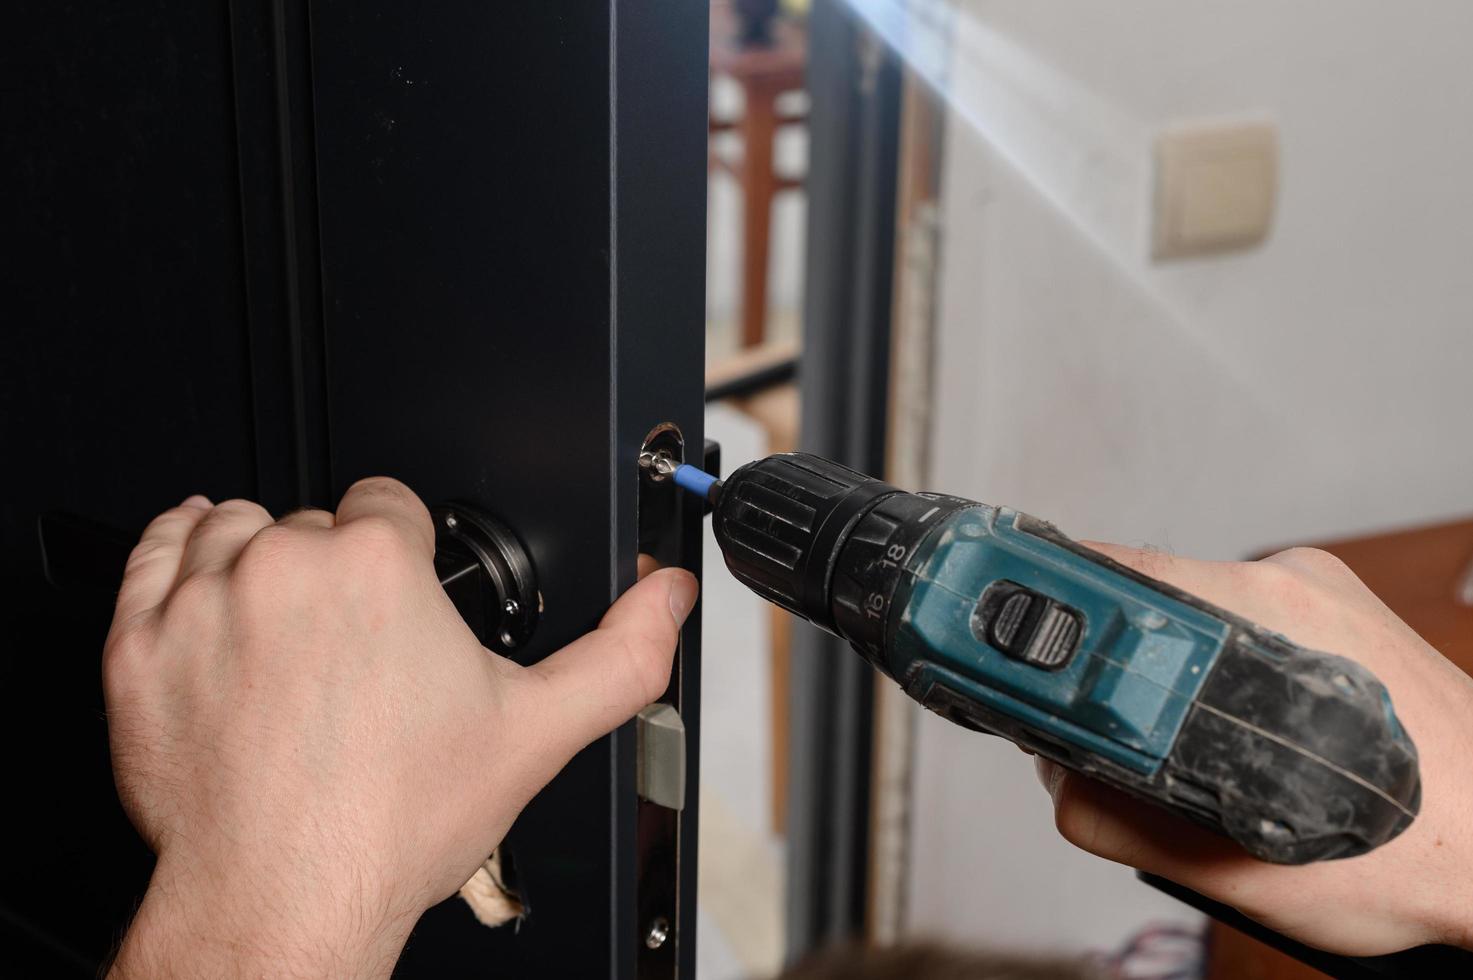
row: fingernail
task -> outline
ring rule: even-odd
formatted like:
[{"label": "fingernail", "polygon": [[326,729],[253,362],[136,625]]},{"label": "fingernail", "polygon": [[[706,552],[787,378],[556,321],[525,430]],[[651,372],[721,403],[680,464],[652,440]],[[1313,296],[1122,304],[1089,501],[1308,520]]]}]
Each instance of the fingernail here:
[{"label": "fingernail", "polygon": [[202,495],[196,494],[188,497],[181,502],[180,506],[204,510],[212,508],[213,504],[208,498]]},{"label": "fingernail", "polygon": [[694,575],[685,570],[677,570],[671,577],[671,582],[668,601],[671,612],[677,624],[683,624],[688,616],[696,601],[699,585]]}]

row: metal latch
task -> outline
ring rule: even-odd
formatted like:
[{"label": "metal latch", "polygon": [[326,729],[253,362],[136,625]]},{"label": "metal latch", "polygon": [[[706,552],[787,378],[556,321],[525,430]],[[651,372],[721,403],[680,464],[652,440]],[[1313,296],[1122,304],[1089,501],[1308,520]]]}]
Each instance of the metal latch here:
[{"label": "metal latch", "polygon": [[667,703],[654,703],[641,710],[637,716],[636,732],[637,760],[636,785],[638,795],[649,802],[678,811],[684,808],[686,785],[685,727],[678,711]]}]

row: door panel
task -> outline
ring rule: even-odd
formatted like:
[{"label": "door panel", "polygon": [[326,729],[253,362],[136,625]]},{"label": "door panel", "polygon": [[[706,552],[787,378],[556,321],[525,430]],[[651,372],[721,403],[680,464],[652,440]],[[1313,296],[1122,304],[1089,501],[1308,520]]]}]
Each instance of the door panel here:
[{"label": "door panel", "polygon": [[[537,659],[588,629],[636,575],[638,447],[656,423],[677,423],[688,446],[701,447],[705,172],[705,4],[665,2],[403,5],[245,0],[227,7],[166,2],[81,12],[33,2],[0,44],[0,64],[20,87],[7,93],[0,213],[17,217],[6,257],[0,427],[12,474],[0,514],[4,574],[3,753],[25,806],[6,808],[5,839],[35,843],[8,853],[0,887],[1,962],[93,974],[145,885],[149,861],[113,798],[96,672],[111,596],[53,589],[41,575],[35,532],[38,515],[60,509],[136,534],[148,516],[192,492],[259,497],[275,510],[332,503],[356,477],[389,472],[432,502],[462,498],[505,519],[525,540],[537,569],[545,613],[523,660]],[[634,975],[644,945],[639,896],[668,895],[681,930],[640,975],[693,970],[698,613],[687,625],[679,682],[666,697],[685,713],[690,804],[678,819],[678,867],[640,868],[633,727],[590,745],[530,806],[507,840],[530,914],[520,928],[486,929],[455,899],[430,911],[411,939],[399,975]],[[699,534],[684,533],[677,555],[698,571]],[[670,513],[676,535],[698,529],[698,513]]]}]

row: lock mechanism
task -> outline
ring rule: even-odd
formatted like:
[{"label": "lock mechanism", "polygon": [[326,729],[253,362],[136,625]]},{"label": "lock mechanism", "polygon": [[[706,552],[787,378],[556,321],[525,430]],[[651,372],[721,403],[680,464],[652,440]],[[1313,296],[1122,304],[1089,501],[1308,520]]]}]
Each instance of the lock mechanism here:
[{"label": "lock mechanism", "polygon": [[506,524],[476,509],[460,503],[449,503],[431,509],[436,532],[435,566],[439,580],[456,607],[483,645],[502,655],[512,655],[528,643],[540,618],[542,603],[531,558],[526,548]]}]

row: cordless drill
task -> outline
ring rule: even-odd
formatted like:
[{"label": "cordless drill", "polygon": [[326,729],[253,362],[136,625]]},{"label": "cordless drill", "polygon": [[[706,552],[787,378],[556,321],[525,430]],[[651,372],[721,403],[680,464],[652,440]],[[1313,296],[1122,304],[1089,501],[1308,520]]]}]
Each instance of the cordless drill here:
[{"label": "cordless drill", "polygon": [[758,595],[837,635],[922,705],[962,726],[1003,736],[1032,752],[1197,821],[1233,839],[1258,858],[1288,865],[1358,855],[1389,841],[1409,825],[1420,807],[1417,749],[1396,717],[1385,687],[1364,667],[1338,656],[1309,649],[1082,546],[1045,522],[1016,511],[942,494],[910,493],[815,455],[789,452],[748,463],[723,481],[667,458],[644,462],[711,503],[715,536],[731,572]]}]

